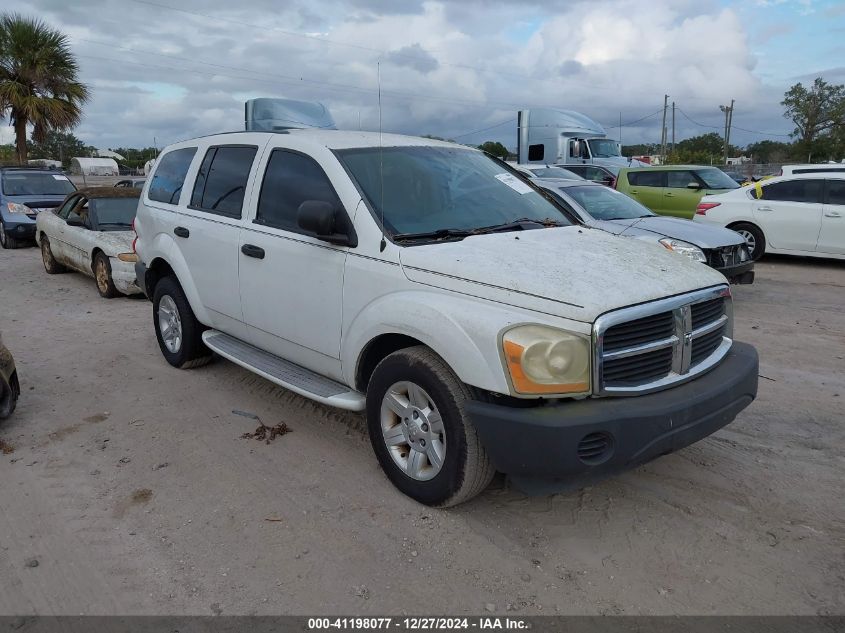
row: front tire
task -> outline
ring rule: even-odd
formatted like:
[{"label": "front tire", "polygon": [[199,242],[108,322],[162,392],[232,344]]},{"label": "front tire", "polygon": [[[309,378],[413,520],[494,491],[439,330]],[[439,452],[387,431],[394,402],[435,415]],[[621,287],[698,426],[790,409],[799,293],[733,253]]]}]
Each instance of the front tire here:
[{"label": "front tire", "polygon": [[756,262],[765,252],[766,242],[765,237],[761,229],[755,225],[748,223],[740,223],[731,226],[730,228],[741,235],[746,241],[748,247],[751,260]]},{"label": "front tire", "polygon": [[111,268],[109,259],[103,252],[98,252],[95,256],[92,266],[97,286],[98,291],[101,297],[109,299],[117,297],[120,293],[116,288],[113,281]]},{"label": "front tire", "polygon": [[40,241],[40,246],[43,264],[44,264],[45,270],[48,274],[57,274],[65,272],[67,269],[56,260],[52,253],[49,240],[46,235],[42,235]]},{"label": "front tire", "polygon": [[495,471],[465,410],[465,403],[472,398],[470,388],[460,381],[444,360],[427,347],[419,346],[396,351],[383,359],[374,370],[367,389],[367,421],[371,443],[381,466],[388,478],[400,491],[423,504],[444,507],[457,505],[481,493],[490,483]]},{"label": "front tire", "polygon": [[168,276],[161,280],[155,287],[153,302],[153,314],[156,336],[162,353],[168,363],[177,368],[186,369],[202,366],[210,362],[212,355],[203,342],[201,336],[204,328],[195,316],[183,290],[174,276]]},{"label": "front tire", "polygon": [[[14,412],[20,392],[20,387],[16,372],[11,375],[8,389],[5,389],[5,393],[0,390],[0,419],[4,419],[8,417]],[[2,385],[0,385],[0,389],[3,389]]]},{"label": "front tire", "polygon": [[0,220],[0,245],[5,249],[17,249],[20,245],[20,241],[8,235],[6,231],[4,223]]}]

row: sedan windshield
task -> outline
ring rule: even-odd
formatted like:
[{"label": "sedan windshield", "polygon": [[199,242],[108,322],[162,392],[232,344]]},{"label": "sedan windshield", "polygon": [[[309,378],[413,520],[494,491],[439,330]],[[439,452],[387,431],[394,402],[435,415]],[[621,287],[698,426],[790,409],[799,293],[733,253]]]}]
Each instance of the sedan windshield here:
[{"label": "sedan windshield", "polygon": [[722,170],[714,168],[708,168],[706,169],[699,169],[695,171],[696,175],[704,182],[706,188],[711,189],[735,189],[741,186]]},{"label": "sedan windshield", "polygon": [[574,186],[560,189],[573,199],[595,219],[605,221],[623,219],[633,219],[655,215],[641,204],[624,194],[604,186]]},{"label": "sedan windshield", "polygon": [[571,224],[559,209],[519,177],[514,175],[495,160],[478,151],[451,147],[418,146],[412,147],[360,148],[340,150],[336,153],[377,216],[384,219],[385,230],[395,237],[437,233],[442,235],[426,235],[432,239],[464,237],[469,234],[491,230],[516,230]]},{"label": "sedan windshield", "polygon": [[533,168],[529,170],[538,178],[547,179],[554,178],[576,180],[582,180],[581,176],[567,169],[556,167],[544,167],[542,168]]},{"label": "sedan windshield", "polygon": [[108,227],[130,227],[135,217],[138,202],[138,198],[132,197],[122,197],[120,198],[95,198],[89,203],[93,204],[98,225]]},{"label": "sedan windshield", "polygon": [[66,176],[59,174],[31,172],[22,172],[13,171],[3,174],[2,179],[3,194],[11,196],[38,195],[65,195],[76,190],[73,185]]},{"label": "sedan windshield", "polygon": [[588,141],[593,157],[602,158],[620,156],[619,147],[616,142],[608,139],[589,139]]}]

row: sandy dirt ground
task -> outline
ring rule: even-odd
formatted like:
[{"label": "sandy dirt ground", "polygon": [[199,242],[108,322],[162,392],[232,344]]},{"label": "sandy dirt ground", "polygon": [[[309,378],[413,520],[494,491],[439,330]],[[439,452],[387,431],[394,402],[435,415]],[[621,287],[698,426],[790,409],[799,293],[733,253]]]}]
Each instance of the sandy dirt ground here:
[{"label": "sandy dirt ground", "polygon": [[[447,511],[428,509],[400,495],[383,476],[371,451],[362,418],[316,405],[222,360],[199,370],[179,371],[166,364],[155,343],[150,302],[138,299],[100,299],[93,281],[78,274],[46,276],[36,249],[0,251],[0,328],[17,361],[23,390],[17,413],[0,426],[8,453],[0,455],[0,614],[540,614],[845,614],[845,335],[845,263],[769,257],[758,265],[756,285],[734,288],[737,338],[759,346],[762,375],[758,400],[730,426],[696,445],[593,487],[565,494],[528,499],[499,480],[477,500]],[[268,444],[240,437],[257,425],[232,410],[255,412],[268,425],[285,422],[293,431]]]}]

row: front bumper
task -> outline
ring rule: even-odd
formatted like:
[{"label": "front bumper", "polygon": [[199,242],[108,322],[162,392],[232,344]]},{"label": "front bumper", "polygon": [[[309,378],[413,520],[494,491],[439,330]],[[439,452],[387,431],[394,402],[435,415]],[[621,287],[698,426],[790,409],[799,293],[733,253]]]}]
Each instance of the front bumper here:
[{"label": "front bumper", "polygon": [[737,265],[725,267],[713,267],[718,271],[724,275],[732,284],[752,284],[755,278],[753,261],[749,261]]},{"label": "front bumper", "polygon": [[110,262],[112,271],[112,279],[116,289],[124,295],[139,294],[143,292],[136,282],[135,264],[129,262],[125,262],[113,257]]},{"label": "front bumper", "polygon": [[140,259],[134,264],[135,282],[140,290],[148,299],[153,300],[146,286],[147,267]]},{"label": "front bumper", "polygon": [[544,406],[522,408],[477,401],[468,402],[467,409],[483,444],[497,470],[511,476],[517,486],[529,490],[548,489],[548,485],[561,482],[568,486],[602,478],[631,468],[694,443],[728,424],[756,398],[758,377],[758,356],[754,347],[735,342],[721,363],[709,372],[691,381],[666,390],[641,396],[596,398],[550,403]]},{"label": "front bumper", "polygon": [[20,213],[20,219],[14,218],[10,220],[8,215],[4,220],[5,232],[11,237],[15,239],[34,239],[36,231],[36,221]]}]

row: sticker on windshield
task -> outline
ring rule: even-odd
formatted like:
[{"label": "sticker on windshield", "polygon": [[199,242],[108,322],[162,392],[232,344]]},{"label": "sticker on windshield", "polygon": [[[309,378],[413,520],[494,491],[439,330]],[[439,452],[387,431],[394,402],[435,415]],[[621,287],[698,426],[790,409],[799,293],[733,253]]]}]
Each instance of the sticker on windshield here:
[{"label": "sticker on windshield", "polygon": [[495,175],[495,178],[518,193],[523,194],[530,193],[534,191],[531,187],[520,180],[511,174],[505,173]]},{"label": "sticker on windshield", "polygon": [[66,176],[62,175],[53,175],[53,178],[57,180],[63,180],[67,181],[68,179]]}]

